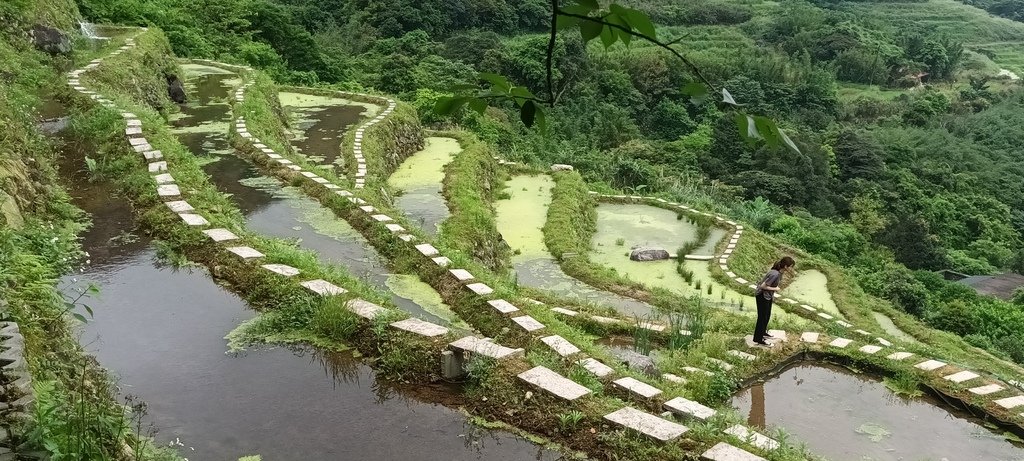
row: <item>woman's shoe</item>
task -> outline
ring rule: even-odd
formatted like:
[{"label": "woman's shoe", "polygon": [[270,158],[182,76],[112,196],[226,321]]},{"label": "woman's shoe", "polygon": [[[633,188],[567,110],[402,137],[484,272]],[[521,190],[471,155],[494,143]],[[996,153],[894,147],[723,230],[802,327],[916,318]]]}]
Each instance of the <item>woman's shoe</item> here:
[{"label": "woman's shoe", "polygon": [[763,340],[761,341],[755,341],[755,344],[764,347],[772,347],[772,344],[764,341]]}]

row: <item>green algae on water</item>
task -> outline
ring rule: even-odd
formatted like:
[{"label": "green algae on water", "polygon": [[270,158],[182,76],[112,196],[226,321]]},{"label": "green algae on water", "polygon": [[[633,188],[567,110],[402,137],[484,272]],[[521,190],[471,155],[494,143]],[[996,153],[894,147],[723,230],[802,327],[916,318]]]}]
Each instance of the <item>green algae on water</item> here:
[{"label": "green algae on water", "polygon": [[539,175],[533,176],[522,175],[514,177],[506,183],[506,191],[510,197],[495,202],[496,216],[496,226],[515,254],[512,259],[515,263],[550,257],[544,241],[542,229],[546,222],[548,209],[552,200],[551,190],[554,186],[554,180],[548,175]]},{"label": "green algae on water", "polygon": [[416,275],[402,274],[391,274],[386,281],[386,285],[391,292],[403,298],[409,299],[429,313],[446,321],[456,328],[471,329],[468,325],[464,323],[450,307],[446,305],[440,295],[429,285],[423,282]]},{"label": "green algae on water", "polygon": [[886,333],[906,342],[914,343],[918,343],[917,339],[897,327],[891,318],[880,312],[872,312],[873,316],[878,324]]},{"label": "green algae on water", "polygon": [[800,271],[796,278],[785,288],[782,294],[806,304],[813,306],[825,311],[834,316],[841,318],[845,318],[834,301],[827,287],[827,276],[823,273],[817,270],[812,269],[810,270]]},{"label": "green algae on water", "polygon": [[388,179],[388,185],[396,189],[409,190],[430,187],[436,187],[439,191],[444,178],[444,166],[451,162],[457,153],[461,152],[461,147],[456,139],[445,137],[427,137],[423,149],[415,153],[403,162]]}]

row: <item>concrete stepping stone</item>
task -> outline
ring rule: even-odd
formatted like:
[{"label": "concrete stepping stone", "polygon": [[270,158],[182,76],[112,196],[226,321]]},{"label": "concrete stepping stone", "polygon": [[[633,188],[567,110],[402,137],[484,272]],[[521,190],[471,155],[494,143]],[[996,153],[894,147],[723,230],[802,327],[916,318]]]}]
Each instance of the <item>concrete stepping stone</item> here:
[{"label": "concrete stepping stone", "polygon": [[385,313],[387,309],[367,301],[360,299],[355,299],[346,303],[346,307],[355,314],[365,319],[372,320],[381,314]]},{"label": "concrete stepping stone", "polygon": [[395,233],[404,232],[405,228],[398,224],[392,223],[390,223],[385,225],[385,226],[390,232]]},{"label": "concrete stepping stone", "polygon": [[468,281],[474,279],[474,277],[471,273],[464,269],[452,269],[448,272],[458,280],[463,282]]},{"label": "concrete stepping stone", "polygon": [[889,341],[885,339],[880,337],[876,337],[876,342],[886,347],[891,347],[893,344]]},{"label": "concrete stepping stone", "polygon": [[809,305],[805,304],[801,304],[800,307],[810,312],[815,312],[818,310],[817,309]]},{"label": "concrete stepping stone", "polygon": [[419,244],[415,246],[418,251],[425,256],[430,257],[436,256],[440,253],[436,248],[429,244],[423,243],[425,244]]},{"label": "concrete stepping stone", "polygon": [[371,216],[371,218],[379,222],[386,222],[394,220],[390,217],[386,215],[380,214],[375,215]]},{"label": "concrete stepping stone", "polygon": [[828,320],[833,320],[834,318],[833,316],[823,312],[819,312],[817,315],[821,318]]},{"label": "concrete stepping stone", "polygon": [[163,158],[162,151],[149,149],[145,149],[142,153],[146,160],[151,161],[158,160]]},{"label": "concrete stepping stone", "polygon": [[755,355],[740,351],[734,350],[730,350],[726,353],[732,356],[737,357],[744,360],[751,361],[756,360],[757,357]]},{"label": "concrete stepping stone", "polygon": [[155,162],[148,163],[148,173],[157,173],[163,171],[167,171],[168,169],[166,161],[159,161]]},{"label": "concrete stepping stone", "polygon": [[614,369],[608,366],[596,359],[592,358],[586,358],[576,362],[581,366],[588,371],[598,377],[601,378],[614,374]]},{"label": "concrete stepping stone", "polygon": [[271,272],[287,277],[291,277],[297,275],[301,272],[299,269],[286,265],[282,264],[267,264],[260,266]]},{"label": "concrete stepping stone", "polygon": [[163,197],[177,197],[181,196],[181,192],[178,186],[174,184],[165,184],[157,187],[158,196]]},{"label": "concrete stepping stone", "polygon": [[492,342],[471,336],[468,336],[450,343],[448,347],[496,359],[500,359],[508,357],[524,357],[525,351],[521,348],[514,349],[499,345]]},{"label": "concrete stepping stone", "polygon": [[638,380],[632,377],[624,377],[612,382],[615,386],[625,390],[642,398],[649,399],[661,394],[661,390]]},{"label": "concrete stepping stone", "polygon": [[197,214],[189,213],[180,213],[179,216],[184,222],[190,226],[205,226],[211,223],[202,216]]},{"label": "concrete stepping stone", "polygon": [[801,341],[808,343],[817,343],[820,335],[816,332],[805,332],[801,334]]},{"label": "concrete stepping stone", "polygon": [[241,258],[242,260],[246,260],[265,257],[265,255],[257,250],[253,248],[246,246],[237,246],[235,247],[228,247],[227,250]]},{"label": "concrete stepping stone", "polygon": [[882,350],[882,346],[870,345],[865,345],[858,349],[860,351],[867,354],[875,354],[881,350]]},{"label": "concrete stepping stone", "polygon": [[147,140],[144,138],[130,138],[129,140],[128,138],[129,145],[134,146],[138,146],[145,145],[149,144]]},{"label": "concrete stepping stone", "polygon": [[837,338],[829,343],[830,346],[840,348],[845,348],[852,343],[852,340],[844,338]]},{"label": "concrete stepping stone", "polygon": [[996,384],[990,384],[981,386],[969,389],[970,392],[979,395],[986,395],[1001,391],[1005,389],[1003,386]]},{"label": "concrete stepping stone", "polygon": [[697,402],[680,397],[676,397],[664,403],[664,408],[680,416],[693,417],[702,420],[707,420],[715,415],[716,411]]},{"label": "concrete stepping stone", "polygon": [[559,307],[556,307],[551,309],[553,312],[572,317],[578,316],[579,312],[568,309]]},{"label": "concrete stepping stone", "polygon": [[686,384],[687,380],[684,378],[673,374],[667,373],[662,373],[661,378],[667,381],[679,384]]},{"label": "concrete stepping stone", "polygon": [[401,330],[428,337],[433,337],[445,335],[449,332],[448,328],[416,318],[410,318],[391,323],[390,326]]},{"label": "concrete stepping stone", "polygon": [[226,229],[220,228],[215,229],[211,229],[205,230],[202,232],[207,235],[209,238],[215,242],[220,242],[224,241],[237,240],[238,238],[235,234]]},{"label": "concrete stepping stone", "polygon": [[929,360],[916,364],[915,367],[916,368],[927,371],[932,371],[946,366],[946,363],[940,361],[934,360]]},{"label": "concrete stepping stone", "polygon": [[173,184],[175,181],[173,177],[168,173],[163,173],[155,175],[153,178],[157,184]]},{"label": "concrete stepping stone", "polygon": [[689,366],[684,366],[680,370],[693,374],[702,374],[708,376],[713,376],[714,374],[712,372],[698,368]]},{"label": "concrete stepping stone", "polygon": [[589,318],[596,322],[604,324],[616,324],[622,321],[619,319],[601,316],[593,315]]},{"label": "concrete stepping stone", "polygon": [[727,362],[726,362],[716,358],[708,358],[707,361],[717,366],[724,371],[729,371],[735,367]]},{"label": "concrete stepping stone", "polygon": [[441,267],[446,267],[452,264],[452,261],[448,258],[444,256],[440,256],[432,258],[432,261],[436,264]]},{"label": "concrete stepping stone", "polygon": [[350,197],[354,195],[349,191],[345,190],[338,190],[340,191],[336,191],[335,194],[341,196],[346,197]]},{"label": "concrete stepping stone", "polygon": [[903,360],[907,358],[911,357],[915,354],[909,352],[905,352],[901,351],[902,352],[896,352],[886,357],[892,360]]},{"label": "concrete stepping stone", "polygon": [[761,457],[724,442],[720,442],[702,454],[701,459],[709,461],[768,461]]},{"label": "concrete stepping stone", "polygon": [[755,431],[751,431],[746,427],[742,425],[735,425],[723,431],[727,434],[732,435],[757,447],[766,450],[774,450],[780,447],[780,443]]},{"label": "concrete stepping stone", "polygon": [[980,375],[970,371],[965,370],[944,377],[944,379],[948,380],[955,383],[961,383],[980,377]]},{"label": "concrete stepping stone", "polygon": [[473,283],[466,285],[466,288],[478,295],[482,296],[490,294],[494,292],[492,288],[487,285],[483,283]]},{"label": "concrete stepping stone", "polygon": [[572,401],[591,393],[591,390],[543,366],[538,366],[517,375],[519,379],[525,382],[537,387],[562,399]]},{"label": "concrete stepping stone", "polygon": [[325,280],[319,279],[306,281],[301,283],[301,285],[316,294],[323,296],[331,296],[345,294],[348,291]]},{"label": "concrete stepping stone", "polygon": [[614,412],[608,414],[604,416],[605,420],[640,433],[659,441],[666,442],[673,440],[679,437],[687,431],[687,427],[664,419],[631,407],[625,407]]},{"label": "concrete stepping stone", "polygon": [[[844,327],[845,328],[851,328],[853,325],[845,321],[839,320],[838,319],[835,323],[840,326]],[[862,331],[863,330],[858,330],[855,332],[861,333]]]},{"label": "concrete stepping stone", "polygon": [[324,185],[330,184],[330,182],[328,179],[320,177],[315,177],[317,178],[309,178],[313,181],[319,184]]},{"label": "concrete stepping stone", "polygon": [[528,315],[524,315],[520,316],[511,318],[511,320],[528,332],[532,332],[544,329],[545,325]]},{"label": "concrete stepping stone", "polygon": [[737,283],[745,285],[749,283],[750,282],[745,279],[741,278],[736,278],[735,280]]},{"label": "concrete stepping stone", "polygon": [[558,335],[552,335],[550,336],[540,338],[542,341],[562,357],[567,357],[580,352],[580,349],[564,338]]},{"label": "concrete stepping stone", "polygon": [[142,128],[139,126],[129,126],[124,131],[126,136],[141,136],[143,132],[142,133]]},{"label": "concrete stepping stone", "polygon": [[784,342],[788,341],[788,334],[783,330],[767,330],[768,334],[773,337],[772,339],[776,341]]},{"label": "concrete stepping stone", "polygon": [[1010,409],[1018,407],[1024,405],[1024,396],[1016,396],[1000,399],[994,401],[996,404],[1006,409]]},{"label": "concrete stepping stone", "polygon": [[858,329],[854,332],[864,336],[869,336],[872,334],[864,330]]},{"label": "concrete stepping stone", "polygon": [[172,212],[177,213],[181,213],[194,211],[194,209],[188,202],[181,200],[174,201],[169,201],[164,203]]},{"label": "concrete stepping stone", "polygon": [[499,313],[507,315],[519,311],[518,308],[507,301],[503,299],[499,299],[495,300],[490,300],[486,302],[496,309]]}]

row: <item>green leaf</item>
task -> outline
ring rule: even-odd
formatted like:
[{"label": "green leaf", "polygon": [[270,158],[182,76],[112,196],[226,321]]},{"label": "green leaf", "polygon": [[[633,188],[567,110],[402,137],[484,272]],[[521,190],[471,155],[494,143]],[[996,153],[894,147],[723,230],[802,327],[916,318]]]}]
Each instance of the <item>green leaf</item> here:
[{"label": "green leaf", "polygon": [[577,6],[579,7],[588,9],[590,11],[599,10],[600,6],[597,0],[577,0]]},{"label": "green leaf", "polygon": [[745,114],[738,112],[734,114],[734,120],[741,136],[749,143],[762,139],[758,133],[756,127],[756,123],[753,118]]},{"label": "green leaf", "polygon": [[790,137],[781,129],[777,128],[777,130],[779,137],[785,145],[795,152],[797,153],[801,153],[800,149]]},{"label": "green leaf", "polygon": [[686,95],[690,97],[690,102],[696,106],[703,105],[709,96],[709,92],[707,86],[699,82],[692,82],[685,85],[681,90],[682,94]]},{"label": "green leaf", "polygon": [[561,15],[556,16],[556,30],[562,30],[574,27],[576,25],[580,22],[579,18]]},{"label": "green leaf", "polygon": [[635,9],[630,8],[626,10],[625,17],[632,29],[652,39],[656,39],[656,30],[652,22],[647,15],[640,11]]},{"label": "green leaf", "polygon": [[486,110],[488,106],[487,100],[480,98],[473,98],[468,104],[470,108],[479,114],[483,114]]},{"label": "green leaf", "polygon": [[603,26],[601,31],[600,36],[602,43],[606,49],[615,43],[617,37],[617,33],[607,26]]},{"label": "green leaf", "polygon": [[82,305],[89,315],[90,318],[94,318],[94,313],[91,307],[87,305],[84,304]]},{"label": "green leaf", "polygon": [[520,112],[520,117],[523,123],[528,127],[532,127],[534,123],[537,111],[537,107],[533,100],[528,100],[523,103]]},{"label": "green leaf", "polygon": [[[628,46],[632,38],[631,34],[625,30],[617,28],[609,27],[609,30],[613,31],[619,40],[621,40],[624,44]],[[617,14],[611,14],[607,16],[606,20],[610,23],[618,25],[630,30],[632,30],[628,23],[623,17]]]},{"label": "green leaf", "polygon": [[434,112],[439,115],[449,115],[455,112],[470,100],[472,98],[466,97],[442,97],[435,103]]},{"label": "green leaf", "polygon": [[490,83],[504,92],[507,92],[511,86],[511,85],[507,78],[498,74],[490,73],[485,73],[478,74],[478,79],[486,81]]},{"label": "green leaf", "polygon": [[547,134],[547,126],[545,112],[541,106],[537,105],[535,115],[535,123],[540,129],[542,133]]},{"label": "green leaf", "polygon": [[88,323],[88,321],[82,314],[76,313],[72,313],[72,316],[76,319],[83,323]]},{"label": "green leaf", "polygon": [[735,106],[740,106],[729,92],[727,89],[723,88],[721,91],[723,98],[723,102]]},{"label": "green leaf", "polygon": [[511,89],[510,94],[514,96],[514,97],[531,99],[535,98],[534,94],[525,87],[523,86],[516,86]]},{"label": "green leaf", "polygon": [[592,21],[580,21],[580,30],[584,42],[588,42],[601,35],[604,28],[604,25],[598,22]]},{"label": "green leaf", "polygon": [[758,134],[765,140],[767,144],[774,147],[780,145],[780,139],[778,135],[778,128],[774,121],[764,116],[754,116],[755,127]]}]

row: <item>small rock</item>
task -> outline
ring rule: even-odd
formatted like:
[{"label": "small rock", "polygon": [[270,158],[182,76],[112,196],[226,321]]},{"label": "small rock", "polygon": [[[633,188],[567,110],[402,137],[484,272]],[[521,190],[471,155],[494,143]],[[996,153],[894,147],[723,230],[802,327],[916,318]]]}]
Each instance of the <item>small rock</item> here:
[{"label": "small rock", "polygon": [[525,397],[527,400],[531,399],[533,395],[532,391],[527,391]]},{"label": "small rock", "polygon": [[648,248],[638,248],[631,251],[629,256],[632,261],[653,261],[670,259],[670,254],[666,249]]},{"label": "small rock", "polygon": [[168,87],[168,97],[174,102],[178,104],[183,104],[187,102],[187,96],[182,82],[177,75],[172,74],[168,74],[165,76]]},{"label": "small rock", "polygon": [[571,165],[565,164],[555,164],[551,165],[551,171],[555,172],[564,171],[573,171],[574,169],[575,168]]}]

